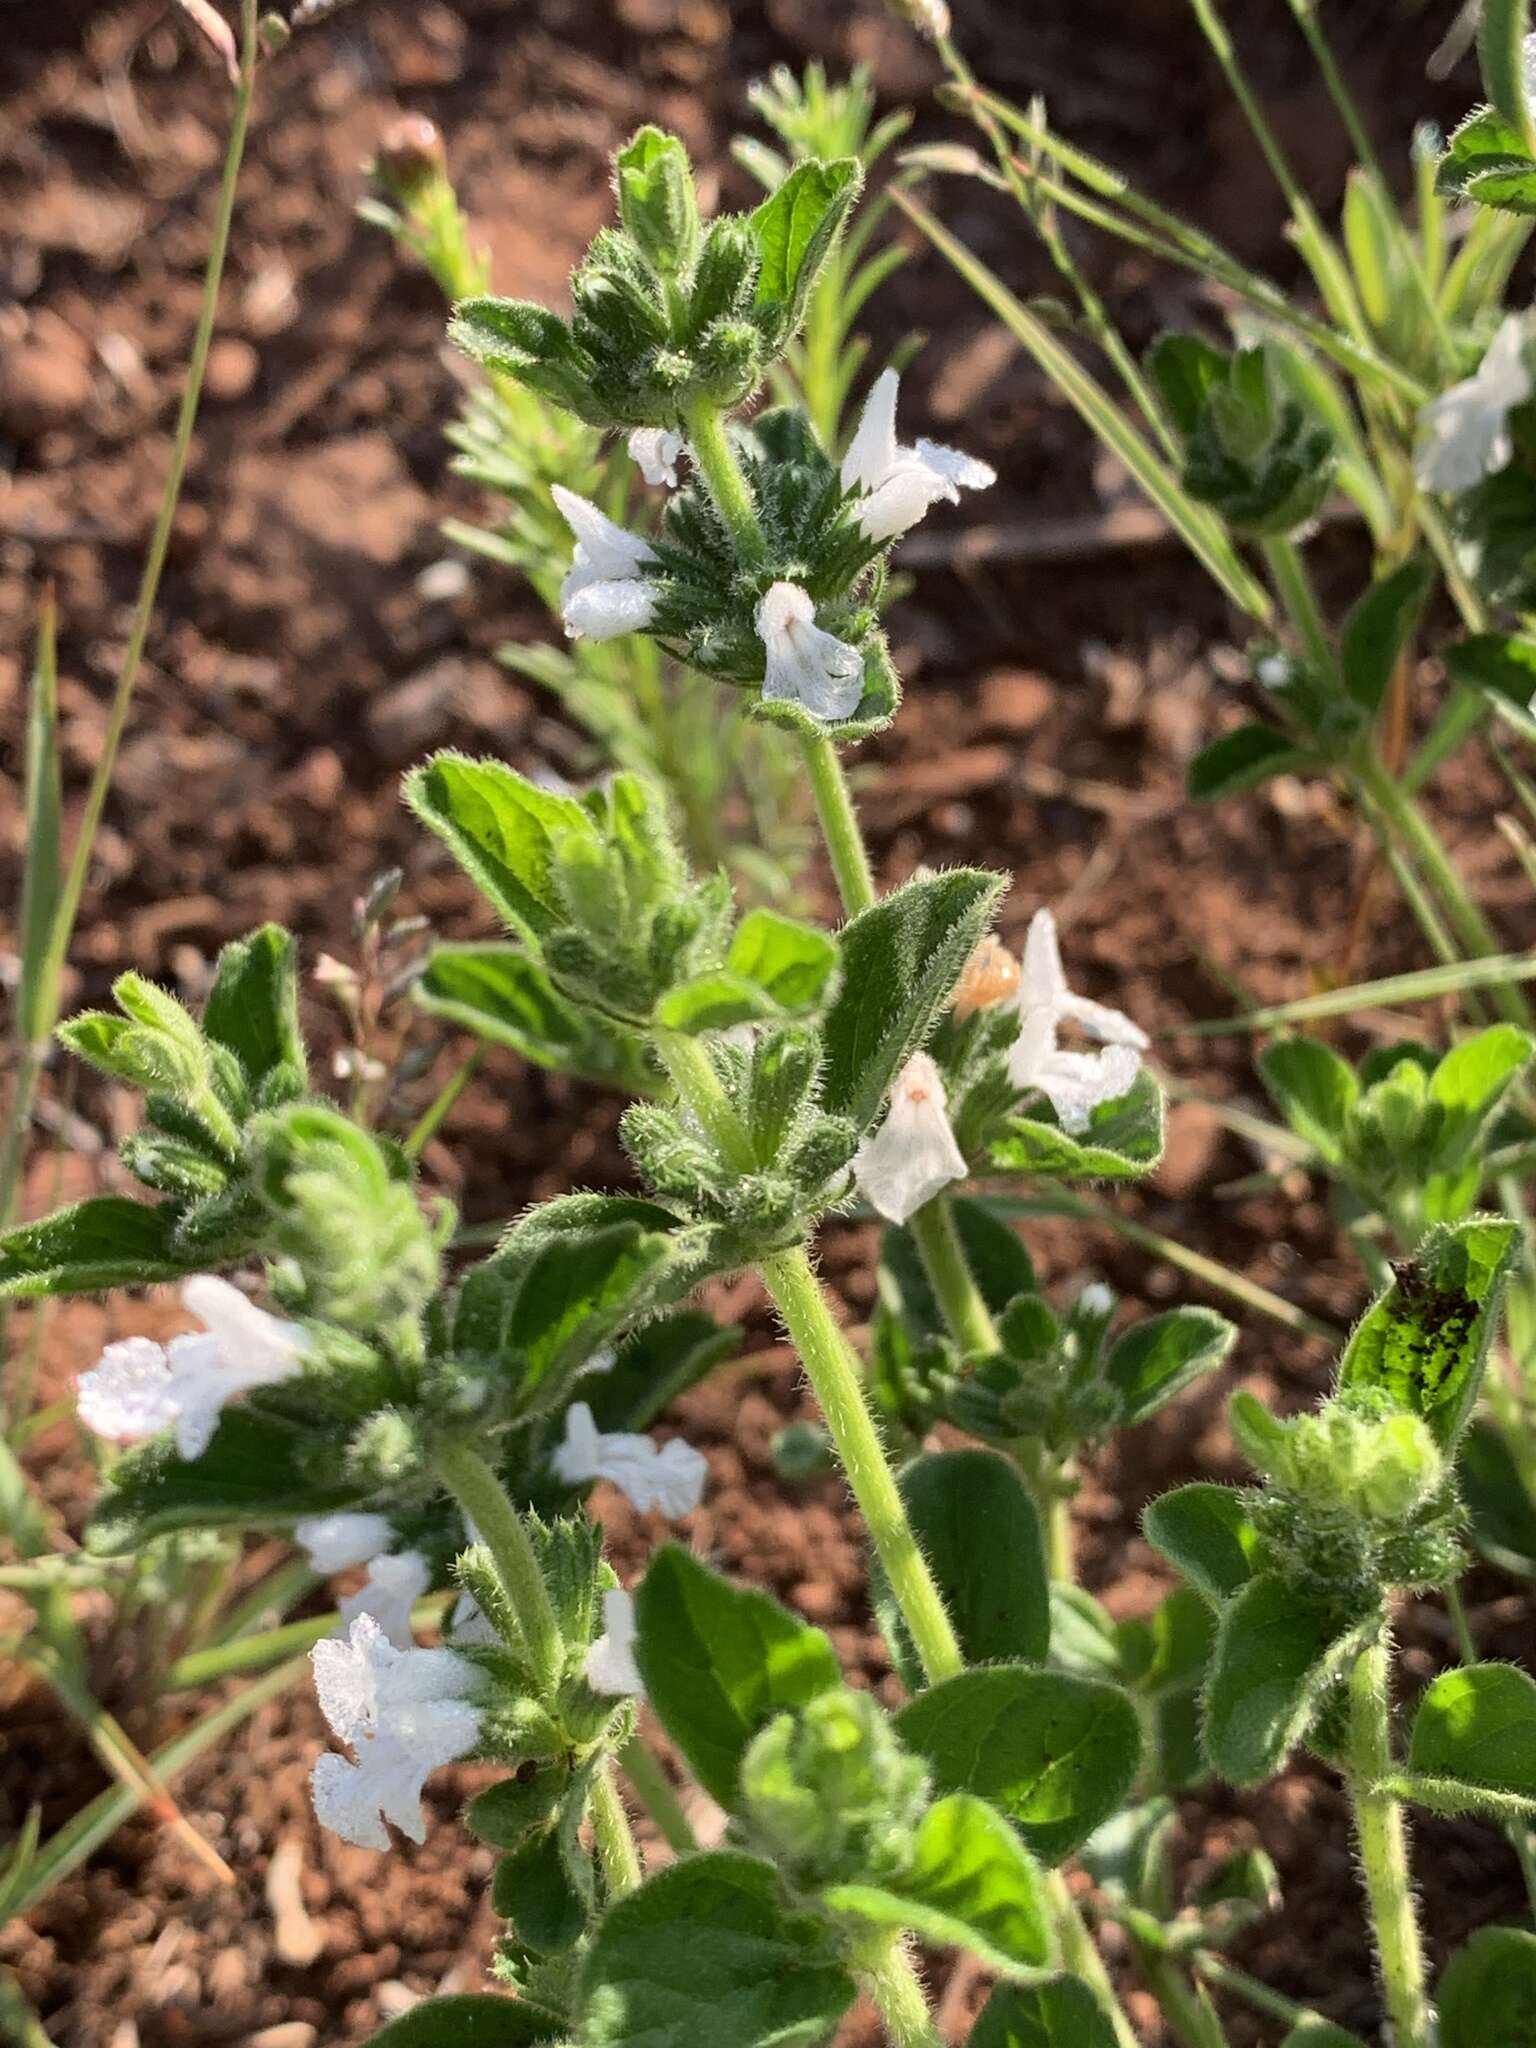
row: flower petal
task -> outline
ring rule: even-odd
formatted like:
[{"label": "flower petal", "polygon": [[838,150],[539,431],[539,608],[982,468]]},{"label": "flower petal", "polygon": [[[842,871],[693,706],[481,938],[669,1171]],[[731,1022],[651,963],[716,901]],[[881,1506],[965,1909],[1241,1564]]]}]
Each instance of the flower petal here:
[{"label": "flower petal", "polygon": [[80,1376],[77,1387],[77,1408],[80,1419],[91,1430],[110,1441],[130,1441],[154,1435],[176,1422],[178,1411],[166,1349],[145,1337],[133,1337],[107,1345],[93,1369]]},{"label": "flower petal", "polygon": [[294,1528],[295,1539],[306,1551],[313,1570],[326,1575],[374,1560],[389,1549],[394,1539],[389,1519],[375,1512],[347,1511],[301,1520]]},{"label": "flower petal", "polygon": [[775,582],[760,600],[756,616],[757,629],[765,648],[764,700],[796,702],[822,722],[836,722],[853,715],[864,693],[862,653],[814,624],[815,607],[807,592],[791,582]]},{"label": "flower petal", "polygon": [[639,467],[646,482],[651,485],[675,488],[678,482],[677,463],[686,446],[683,436],[671,430],[659,428],[637,428],[630,433],[627,444],[629,454]]},{"label": "flower petal", "polygon": [[944,1086],[931,1057],[919,1052],[908,1061],[893,1087],[890,1110],[878,1133],[863,1143],[853,1162],[859,1187],[879,1213],[900,1224],[945,1187],[966,1176],[967,1167],[948,1119]]}]

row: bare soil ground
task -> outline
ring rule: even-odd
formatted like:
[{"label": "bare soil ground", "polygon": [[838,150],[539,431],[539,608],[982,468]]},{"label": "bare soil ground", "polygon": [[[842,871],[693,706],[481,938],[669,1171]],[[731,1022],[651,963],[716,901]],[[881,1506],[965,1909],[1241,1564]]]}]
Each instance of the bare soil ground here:
[{"label": "bare soil ground", "polygon": [[[261,87],[199,445],[74,958],[74,1000],[98,1000],[126,964],[198,987],[219,944],[267,916],[293,924],[308,956],[347,950],[352,900],[382,866],[404,867],[404,904],[454,932],[485,929],[466,888],[404,817],[398,774],[435,743],[572,768],[580,751],[548,702],[494,663],[497,642],[550,630],[526,592],[482,564],[460,596],[424,596],[417,578],[447,552],[437,522],[473,503],[446,475],[441,437],[457,389],[434,292],[352,215],[365,157],[402,107],[438,120],[506,291],[551,299],[607,205],[606,154],[643,117],[676,125],[730,198],[746,81],[778,59],[870,60],[885,101],[925,100],[936,73],[924,50],[876,7],[702,0],[359,2],[275,62]],[[909,384],[912,416],[995,461],[1003,477],[961,559],[927,528],[915,587],[892,623],[909,696],[896,731],[866,752],[865,810],[882,873],[897,880],[922,860],[982,859],[1015,876],[1003,932],[1017,940],[1036,902],[1056,905],[1074,972],[1156,1029],[1164,1071],[1207,1096],[1258,1101],[1246,1042],[1180,1036],[1183,1025],[1329,981],[1420,964],[1420,948],[1387,889],[1370,892],[1359,828],[1324,791],[1292,784],[1207,812],[1181,795],[1190,753],[1240,715],[1239,623],[1173,547],[1117,544],[1101,530],[1124,488],[1067,410],[934,257],[919,253],[874,308],[885,339],[918,324],[932,337]],[[45,579],[59,589],[65,753],[76,803],[97,753],[194,314],[228,90],[165,0],[110,7],[14,0],[4,9],[0,279],[0,857],[14,902],[24,650]],[[140,1816],[0,1943],[59,2048],[259,2042],[261,2048],[344,2048],[420,1992],[478,1983],[495,1926],[482,1897],[488,1861],[450,1823],[473,1772],[442,1775],[428,1845],[378,1859],[314,1829],[304,1779],[324,1730],[299,1686],[178,1782],[183,1808],[239,1873],[219,1887],[155,1821]],[[957,28],[979,73],[1005,92],[1047,91],[1059,124],[1290,277],[1279,209],[1180,0],[959,0]],[[715,1483],[690,1540],[830,1628],[853,1672],[890,1683],[865,1600],[857,1523],[832,1480],[788,1491],[771,1473],[769,1435],[808,1403],[761,1310],[746,1296],[752,1367],[688,1403],[687,1428],[711,1452]],[[1286,1903],[1239,1951],[1243,1966],[1367,2035],[1379,2024],[1342,1809],[1324,1777],[1304,1765],[1258,1799],[1210,1788],[1183,1803],[1189,1857],[1260,1836],[1280,1863]],[[1361,1283],[1315,1188],[1229,1196],[1254,1154],[1193,1103],[1175,1109],[1166,1163],[1124,1210],[1338,1324],[1361,1306]],[[1326,1349],[1249,1317],[1229,1371],[1101,1460],[1076,1507],[1086,1582],[1120,1614],[1145,1611],[1164,1583],[1137,1521],[1150,1496],[1193,1475],[1238,1477],[1221,1415],[1239,1381],[1300,1404],[1326,1385]],[[426,1162],[474,1219],[507,1216],[538,1196],[623,1178],[614,1100],[493,1055]],[[1467,71],[1431,90],[1422,63],[1453,10],[1362,1],[1339,13],[1347,63],[1398,163],[1417,114],[1455,115],[1474,95]],[[34,1801],[54,1829],[101,1786],[100,1770],[47,1692],[0,1674],[0,1824],[13,1829]],[[1490,1829],[1439,1822],[1422,1826],[1417,1859],[1438,1961],[1471,1927],[1520,1910],[1515,1861]],[[1345,159],[1285,9],[1234,8],[1258,82],[1321,201],[1335,204]],[[1475,749],[1435,786],[1436,815],[1512,944],[1533,939],[1529,902],[1490,822],[1499,787]],[[1099,1269],[1138,1307],[1204,1297],[1198,1285],[1108,1233],[1050,1222],[1030,1235],[1051,1284]],[[38,1158],[29,1201],[108,1182],[123,1103],[59,1072],[48,1094],[73,1150]],[[979,188],[950,180],[937,193],[947,219],[1021,290],[1051,290],[1052,277],[1011,216]],[[1081,252],[1138,343],[1198,310],[1194,287],[1089,244]],[[152,1323],[157,1306],[63,1308],[45,1332],[40,1395],[60,1396],[108,1332]],[[67,1422],[36,1442],[32,1460],[64,1533],[77,1529],[94,1483]],[[1511,1583],[1485,1572],[1471,1582],[1473,1627],[1490,1655],[1529,1645],[1529,1609]],[[870,1307],[869,1234],[839,1230],[826,1257],[855,1323]],[[193,1711],[184,1698],[147,1710],[112,1667],[96,1675],[141,1742],[162,1740]],[[1408,1621],[1408,1682],[1423,1684],[1450,1648],[1437,1612]],[[1348,530],[1329,530],[1324,579],[1347,594],[1362,565]],[[318,1063],[335,1048],[338,1026],[317,991],[310,1008]],[[619,1553],[637,1566],[651,1534],[615,1516]],[[1278,2041],[1280,2031],[1234,2016],[1234,2042]],[[1130,1994],[1149,2048],[1162,2039],[1152,2007]],[[921,133],[954,132],[925,106]]]}]

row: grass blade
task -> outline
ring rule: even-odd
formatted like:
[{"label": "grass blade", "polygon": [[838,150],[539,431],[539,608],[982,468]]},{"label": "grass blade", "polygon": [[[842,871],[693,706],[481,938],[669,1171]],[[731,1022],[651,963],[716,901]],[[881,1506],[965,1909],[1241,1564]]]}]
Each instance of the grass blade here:
[{"label": "grass blade", "polygon": [[1209,1036],[1271,1030],[1293,1023],[1341,1015],[1367,1008],[1381,1009],[1424,1002],[1478,988],[1503,986],[1536,978],[1536,960],[1528,956],[1498,955],[1397,975],[1313,995],[1230,1018],[1200,1021],[1181,1026],[1167,1036]]},{"label": "grass blade", "polygon": [[1116,454],[1169,523],[1238,608],[1259,622],[1268,619],[1271,609],[1268,595],[1245,567],[1218,524],[1189,498],[1178,479],[1119,409],[1097,381],[986,265],[941,227],[932,214],[909,194],[895,189],[893,199],[997,315],[1049,377],[1100,440]]}]

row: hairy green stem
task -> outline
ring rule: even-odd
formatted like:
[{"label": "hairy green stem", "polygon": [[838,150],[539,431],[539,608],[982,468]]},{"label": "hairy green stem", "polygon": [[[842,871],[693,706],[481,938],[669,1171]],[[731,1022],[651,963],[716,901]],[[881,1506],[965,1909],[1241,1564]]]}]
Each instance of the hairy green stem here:
[{"label": "hairy green stem", "polygon": [[1046,1891],[1056,1928],[1063,1963],[1069,1971],[1083,1978],[1098,1998],[1115,2035],[1117,2048],[1140,2048],[1136,2033],[1118,1998],[1105,1963],[1060,1870],[1052,1870],[1045,1877]]},{"label": "hairy green stem", "polygon": [[687,408],[684,419],[692,455],[744,563],[751,567],[761,563],[767,548],[749,486],[729,440],[723,412],[714,402],[700,399]]},{"label": "hairy green stem", "polygon": [[1301,640],[1309,661],[1325,677],[1334,674],[1336,667],[1333,651],[1321,610],[1301,553],[1295,542],[1286,538],[1265,540],[1262,544],[1262,552],[1284,607]]},{"label": "hairy green stem", "polygon": [[1349,1680],[1349,1733],[1345,1777],[1354,1807],[1359,1853],[1386,2004],[1397,2048],[1431,2048],[1432,2026],[1423,1952],[1409,1869],[1406,1824],[1400,1802],[1377,1788],[1393,1767],[1389,1701],[1390,1658],[1386,1633],[1357,1659]]},{"label": "hairy green stem", "polygon": [[642,1882],[644,1873],[625,1808],[615,1782],[611,1760],[603,1766],[593,1782],[590,1805],[595,1842],[609,1896],[614,1899],[637,1889]]},{"label": "hairy green stem", "polygon": [[915,1212],[908,1225],[940,1307],[954,1337],[965,1352],[990,1353],[999,1350],[999,1339],[993,1318],[970,1269],[950,1204],[938,1197]]},{"label": "hairy green stem", "polygon": [[660,1761],[638,1736],[632,1736],[619,1752],[618,1761],[634,1792],[654,1822],[669,1847],[678,1855],[697,1851],[699,1843],[676,1791]]},{"label": "hairy green stem", "polygon": [[930,1684],[958,1675],[964,1662],[955,1632],[927,1563],[917,1543],[876,1427],[867,1405],[859,1363],[832,1312],[804,1248],[773,1255],[761,1263],[762,1276],[807,1372],[856,1500]]},{"label": "hairy green stem", "polygon": [[884,2022],[893,2048],[943,2048],[925,1994],[902,1937],[883,1937],[858,1959],[859,1973]]},{"label": "hairy green stem", "polygon": [[833,743],[824,736],[801,735],[800,743],[828,855],[845,912],[851,917],[872,906],[876,900],[875,881],[839,756]]},{"label": "hairy green stem", "polygon": [[540,1691],[551,1696],[559,1682],[563,1660],[563,1644],[548,1589],[525,1524],[486,1459],[465,1443],[440,1446],[434,1460],[439,1477],[454,1495],[489,1552],[518,1624]]}]

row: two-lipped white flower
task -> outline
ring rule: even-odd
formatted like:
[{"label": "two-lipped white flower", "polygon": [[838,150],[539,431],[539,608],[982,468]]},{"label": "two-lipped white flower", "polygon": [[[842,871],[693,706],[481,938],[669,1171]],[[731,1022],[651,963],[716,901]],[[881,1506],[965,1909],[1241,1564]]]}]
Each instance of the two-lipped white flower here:
[{"label": "two-lipped white flower", "polygon": [[311,1656],[319,1704],[335,1737],[353,1747],[355,1763],[331,1751],[316,1760],[311,1779],[314,1809],[319,1822],[356,1846],[385,1850],[389,1845],[386,1819],[417,1843],[426,1839],[420,1792],[430,1772],[475,1748],[481,1714],[472,1697],[483,1681],[477,1667],[451,1650],[394,1647],[374,1616],[364,1613],[352,1621],[347,1636],[316,1643]]},{"label": "two-lipped white flower", "polygon": [[855,518],[866,539],[877,544],[896,537],[920,521],[933,504],[944,498],[958,503],[960,489],[983,489],[996,483],[992,467],[959,451],[921,438],[910,448],[897,442],[895,418],[899,383],[897,371],[888,368],[877,378],[868,395],[857,430],[842,461],[840,478],[844,492],[861,494]]},{"label": "two-lipped white flower", "polygon": [[821,722],[832,723],[851,717],[864,693],[864,663],[861,651],[815,625],[815,605],[807,592],[795,583],[779,581],[772,584],[757,606],[756,627],[765,649],[764,700],[797,703]]},{"label": "two-lipped white flower", "polygon": [[1508,422],[1509,412],[1532,396],[1533,382],[1524,358],[1526,331],[1523,315],[1511,314],[1503,322],[1474,376],[1451,387],[1425,407],[1420,415],[1421,436],[1415,457],[1415,475],[1426,490],[1450,494],[1466,491],[1509,463],[1514,449]]},{"label": "two-lipped white flower", "polygon": [[678,481],[677,464],[686,447],[685,439],[674,431],[661,428],[635,428],[628,437],[627,450],[649,485],[676,488]]},{"label": "two-lipped white flower", "polygon": [[589,1404],[575,1401],[566,1412],[564,1441],[554,1452],[552,1462],[557,1475],[571,1485],[604,1478],[620,1488],[641,1513],[657,1510],[675,1520],[698,1508],[709,1472],[706,1458],[679,1438],[660,1446],[646,1434],[600,1432]]},{"label": "two-lipped white flower", "polygon": [[[1048,1097],[1064,1130],[1076,1135],[1088,1129],[1092,1109],[1125,1095],[1137,1079],[1141,1054],[1151,1042],[1144,1031],[1120,1011],[1075,994],[1068,987],[1062,966],[1055,920],[1049,909],[1041,907],[1031,920],[1023,955],[1020,984],[1014,1002],[1020,1013],[1020,1031],[1009,1057],[1010,1077],[1020,1089],[1036,1088]],[[1056,1039],[1061,1022],[1072,1021],[1101,1046],[1089,1053],[1062,1049]]]},{"label": "two-lipped white flower", "polygon": [[561,586],[560,609],[568,635],[602,641],[649,626],[655,611],[655,590],[640,571],[656,558],[648,542],[614,523],[589,500],[558,484],[552,486],[552,497],[576,539],[572,565]]},{"label": "two-lipped white flower", "polygon": [[622,1590],[611,1589],[602,1593],[605,1632],[592,1643],[583,1666],[583,1676],[593,1691],[608,1696],[645,1697],[645,1687],[634,1656],[633,1646],[638,1633],[632,1596]]},{"label": "two-lipped white flower", "polygon": [[878,1213],[899,1225],[951,1183],[966,1176],[967,1168],[948,1118],[946,1092],[938,1069],[929,1055],[919,1051],[908,1060],[893,1085],[888,1113],[877,1134],[865,1140],[854,1157],[853,1168],[859,1188]]},{"label": "two-lipped white flower", "polygon": [[234,1285],[216,1276],[202,1275],[186,1280],[181,1289],[182,1304],[204,1324],[204,1331],[177,1336],[166,1346],[139,1336],[107,1345],[94,1368],[80,1377],[77,1392],[79,1418],[98,1435],[113,1441],[139,1440],[173,1426],[178,1451],[185,1460],[197,1459],[209,1445],[224,1406],[243,1392],[282,1381],[301,1370],[303,1334],[298,1325],[276,1318],[252,1304]]},{"label": "two-lipped white flower", "polygon": [[353,1620],[363,1613],[373,1616],[395,1647],[406,1648],[413,1642],[412,1609],[431,1587],[431,1571],[426,1559],[418,1550],[393,1551],[394,1531],[386,1518],[373,1512],[346,1511],[298,1522],[294,1534],[315,1570],[327,1575],[362,1564],[369,1568],[362,1587],[339,1600],[340,1634],[346,1634]]}]

